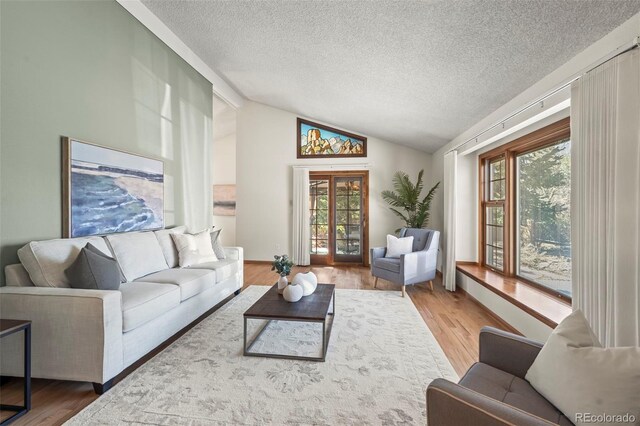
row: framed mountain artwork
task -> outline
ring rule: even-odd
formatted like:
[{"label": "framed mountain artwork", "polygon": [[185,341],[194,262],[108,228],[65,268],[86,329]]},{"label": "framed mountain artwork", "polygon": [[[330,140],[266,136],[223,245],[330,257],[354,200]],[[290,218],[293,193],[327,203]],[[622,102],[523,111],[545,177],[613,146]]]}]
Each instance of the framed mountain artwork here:
[{"label": "framed mountain artwork", "polygon": [[162,161],[81,141],[63,136],[63,165],[63,237],[75,237],[160,229],[164,227],[164,165]]},{"label": "framed mountain artwork", "polygon": [[367,157],[367,138],[363,136],[358,135],[302,119],[298,117],[297,122],[297,158]]}]

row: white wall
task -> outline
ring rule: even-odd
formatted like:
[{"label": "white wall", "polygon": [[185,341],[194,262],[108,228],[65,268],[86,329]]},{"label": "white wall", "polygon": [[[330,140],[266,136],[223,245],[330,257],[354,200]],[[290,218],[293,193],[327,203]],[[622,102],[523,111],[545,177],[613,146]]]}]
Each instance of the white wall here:
[{"label": "white wall", "polygon": [[[0,2],[1,55],[0,108],[2,112],[0,131],[0,198],[1,222],[0,245],[1,267],[18,262],[17,250],[28,242],[62,237],[61,134],[164,161],[164,225],[186,224],[195,229],[201,229],[211,224],[210,168],[212,132],[211,84],[115,2]],[[0,272],[0,286],[5,275]]]},{"label": "white wall", "polygon": [[432,158],[429,154],[368,136],[368,158],[347,159],[296,159],[296,114],[257,103],[248,101],[238,112],[237,121],[237,222],[236,244],[245,248],[245,257],[250,260],[271,260],[274,254],[291,252],[292,194],[292,165],[306,164],[311,165],[368,164],[370,177],[370,212],[369,223],[371,247],[386,245],[386,235],[403,224],[390,212],[380,196],[382,190],[391,188],[392,175],[398,170],[404,171],[415,178],[420,169],[425,169],[425,188],[432,186],[431,171]]},{"label": "white wall", "polygon": [[[213,97],[213,185],[219,184],[223,185],[230,184],[236,184],[236,110],[225,101],[215,95]],[[223,228],[220,237],[224,246],[236,246],[236,216],[225,216],[213,215],[213,224],[217,228]]]},{"label": "white wall", "polygon": [[478,257],[478,222],[477,218],[478,208],[478,159],[477,155],[458,156],[457,190],[456,199],[457,212],[456,243],[456,260],[465,261],[475,261]]}]

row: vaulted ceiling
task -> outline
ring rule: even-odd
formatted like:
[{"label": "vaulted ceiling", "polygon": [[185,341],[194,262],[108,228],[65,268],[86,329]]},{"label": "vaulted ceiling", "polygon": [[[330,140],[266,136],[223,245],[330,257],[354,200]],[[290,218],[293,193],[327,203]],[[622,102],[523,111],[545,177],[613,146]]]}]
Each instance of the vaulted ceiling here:
[{"label": "vaulted ceiling", "polygon": [[640,0],[561,0],[349,1],[209,1],[143,0],[144,4],[213,69],[248,99],[283,109],[348,130],[432,152],[486,116],[640,11]]}]

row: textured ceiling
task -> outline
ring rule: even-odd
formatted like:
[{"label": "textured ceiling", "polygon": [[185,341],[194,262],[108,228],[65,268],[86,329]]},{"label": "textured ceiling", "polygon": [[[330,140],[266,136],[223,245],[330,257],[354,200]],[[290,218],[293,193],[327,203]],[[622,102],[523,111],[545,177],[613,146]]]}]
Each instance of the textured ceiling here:
[{"label": "textured ceiling", "polygon": [[640,1],[497,0],[485,1],[204,1],[143,0],[144,4],[170,28],[199,56],[248,99],[283,109],[359,133],[415,147],[432,152],[486,116],[640,11]]}]

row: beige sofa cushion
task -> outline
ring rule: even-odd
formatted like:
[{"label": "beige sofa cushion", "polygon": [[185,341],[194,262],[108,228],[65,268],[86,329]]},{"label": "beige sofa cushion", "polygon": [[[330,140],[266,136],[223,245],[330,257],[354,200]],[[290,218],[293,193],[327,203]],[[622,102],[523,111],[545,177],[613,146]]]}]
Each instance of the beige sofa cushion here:
[{"label": "beige sofa cushion", "polygon": [[187,230],[187,226],[179,226],[174,228],[168,229],[159,230],[154,232],[157,239],[160,245],[166,261],[169,268],[173,268],[178,266],[178,252],[171,236],[171,234],[184,234]]},{"label": "beige sofa cushion", "polygon": [[42,287],[70,287],[69,282],[64,272],[76,259],[82,248],[88,243],[90,243],[107,255],[111,256],[109,249],[102,237],[80,237],[82,238],[64,239],[56,239],[44,241],[35,241],[27,244],[18,250],[18,256],[22,264],[27,271],[31,280],[35,286]]},{"label": "beige sofa cushion", "polygon": [[[525,377],[534,388],[575,423],[583,423],[585,413],[626,416],[634,416],[636,420],[640,418],[640,347],[602,348],[581,311],[577,310],[567,317],[556,327],[536,358]],[[608,421],[600,422],[596,421],[591,424],[612,424]]]},{"label": "beige sofa cushion", "polygon": [[240,268],[240,261],[233,259],[225,259],[216,261],[203,263],[195,265],[188,269],[206,269],[210,270],[215,271],[216,275],[216,284],[232,277],[238,273]]},{"label": "beige sofa cushion", "polygon": [[200,269],[168,269],[160,271],[138,279],[137,282],[148,282],[168,284],[176,286],[180,289],[180,300],[183,301],[213,287],[216,282],[216,271]]},{"label": "beige sofa cushion", "polygon": [[109,235],[105,237],[127,281],[133,281],[138,278],[161,270],[168,269],[168,266],[158,240],[153,232],[136,232],[129,233]]},{"label": "beige sofa cushion", "polygon": [[122,284],[119,289],[122,294],[123,333],[132,330],[160,316],[164,315],[167,311],[176,307],[180,304],[180,290],[174,285],[168,284],[141,282],[132,282]]}]

